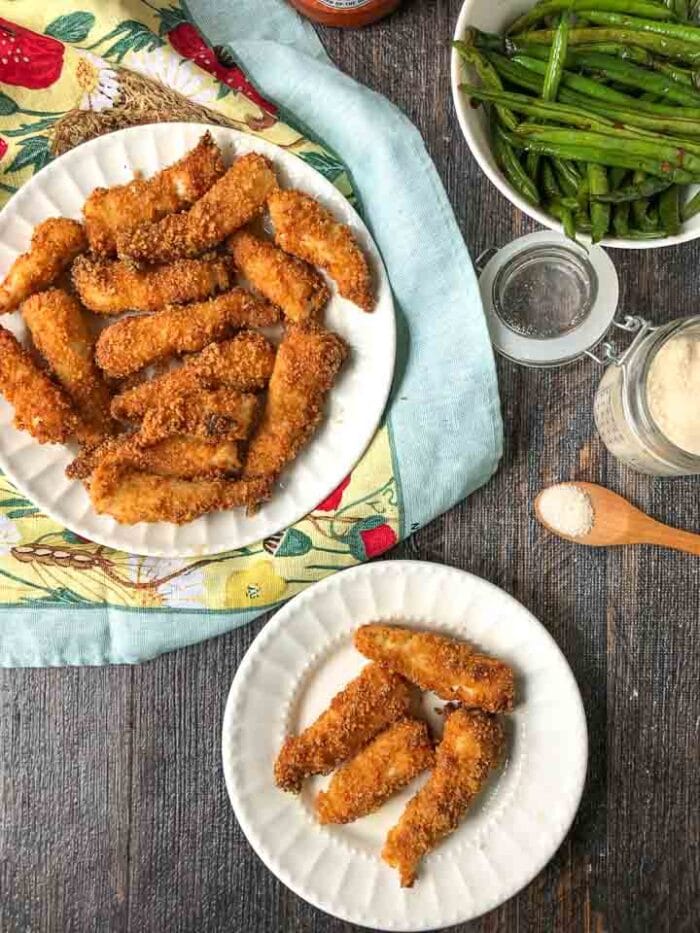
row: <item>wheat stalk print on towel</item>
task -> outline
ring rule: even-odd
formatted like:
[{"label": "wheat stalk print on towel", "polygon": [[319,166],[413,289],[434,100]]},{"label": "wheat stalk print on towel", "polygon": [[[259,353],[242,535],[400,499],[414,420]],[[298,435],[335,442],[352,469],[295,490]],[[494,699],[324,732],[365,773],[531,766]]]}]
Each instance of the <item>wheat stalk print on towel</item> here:
[{"label": "wheat stalk print on towel", "polygon": [[[278,117],[276,108],[256,91],[233,61],[215,54],[177,3],[147,0],[108,4],[86,0],[77,9],[74,0],[57,0],[47,5],[0,2],[0,205],[55,156],[94,136],[135,124],[167,121],[210,122],[252,133],[295,153],[332,181],[351,201],[354,195],[343,163],[333,154]],[[239,613],[241,621],[287,598],[326,574],[382,553],[398,540],[402,523],[398,482],[393,463],[389,427],[382,426],[354,472],[303,521],[257,544],[221,555],[177,561],[129,555],[85,541],[47,517],[15,490],[5,477],[0,477],[0,605],[42,608],[180,610]]]}]

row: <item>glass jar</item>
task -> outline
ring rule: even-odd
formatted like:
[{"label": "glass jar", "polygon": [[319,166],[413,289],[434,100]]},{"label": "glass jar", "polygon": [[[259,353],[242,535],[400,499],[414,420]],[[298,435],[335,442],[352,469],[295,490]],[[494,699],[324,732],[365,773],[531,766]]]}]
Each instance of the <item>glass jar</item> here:
[{"label": "glass jar", "polygon": [[301,13],[316,21],[325,25],[340,27],[358,27],[373,23],[396,10],[400,4],[400,0],[289,0]]},{"label": "glass jar", "polygon": [[[647,388],[650,368],[657,354],[668,341],[679,336],[693,336],[700,341],[700,315],[674,321],[659,327],[653,327],[642,318],[629,318],[626,329],[637,332],[629,348],[620,355],[610,343],[605,345],[604,357],[609,364],[597,390],[594,402],[594,419],[599,433],[607,449],[622,462],[640,472],[653,475],[672,476],[700,474],[700,457],[679,447],[666,437],[654,420],[649,408]],[[696,405],[698,401],[689,399],[688,404]]]},{"label": "glass jar", "polygon": [[[678,447],[662,432],[652,416],[647,399],[647,381],[650,367],[661,348],[671,339],[681,334],[700,338],[700,316],[684,318],[656,328],[638,315],[615,319],[619,292],[617,275],[610,257],[598,246],[575,244],[553,231],[542,231],[521,237],[499,249],[489,248],[475,260],[487,323],[494,349],[505,358],[528,367],[559,367],[586,356],[607,367],[595,395],[593,414],[597,430],[611,454],[633,469],[643,473],[666,476],[700,474],[700,456]],[[632,342],[623,353],[607,338],[613,328],[632,336]],[[699,405],[694,398],[688,404]]]}]

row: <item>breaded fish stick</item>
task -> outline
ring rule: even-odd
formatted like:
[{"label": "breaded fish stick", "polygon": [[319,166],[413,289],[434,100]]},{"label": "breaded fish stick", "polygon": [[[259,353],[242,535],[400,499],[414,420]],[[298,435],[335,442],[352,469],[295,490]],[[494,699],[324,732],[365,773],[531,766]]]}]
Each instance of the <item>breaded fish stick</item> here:
[{"label": "breaded fish stick", "polygon": [[215,389],[199,389],[176,398],[167,404],[158,404],[145,412],[139,433],[142,443],[148,444],[173,435],[186,435],[194,437],[227,440],[243,440],[249,436],[259,415],[260,403],[258,396],[239,392],[226,387]]},{"label": "breaded fish stick", "polygon": [[297,323],[312,319],[318,319],[330,296],[329,291],[321,275],[306,263],[287,254],[268,241],[260,239],[245,229],[233,234],[228,241],[237,268],[256,290],[282,309],[287,319]]},{"label": "breaded fish stick", "polygon": [[110,377],[121,378],[169,356],[198,351],[210,343],[231,336],[235,330],[245,327],[266,327],[277,323],[280,317],[278,308],[238,287],[205,302],[168,308],[153,315],[130,316],[102,330],[96,345],[96,358],[99,366]]},{"label": "breaded fish stick", "polygon": [[78,424],[78,417],[64,391],[53,383],[47,375],[37,367],[29,354],[9,331],[0,327],[0,392],[15,409],[14,424],[18,429],[27,431],[40,443],[63,443],[74,433]]},{"label": "breaded fish stick", "polygon": [[97,447],[82,452],[66,469],[66,475],[73,479],[87,479],[105,457],[114,455],[137,470],[162,476],[186,479],[207,479],[237,475],[242,464],[237,442],[222,440],[212,440],[183,436],[168,437],[152,446],[140,446],[137,433],[110,438]]},{"label": "breaded fish stick", "polygon": [[413,719],[404,719],[386,729],[333,775],[327,791],[317,794],[315,809],[320,823],[348,823],[375,811],[394,794],[407,785],[422,771],[432,766],[434,759],[433,749],[426,723]]},{"label": "breaded fish stick", "polygon": [[313,329],[290,325],[284,340],[279,347],[260,425],[251,442],[244,470],[244,476],[276,476],[299,452],[315,431],[322,418],[324,401],[348,353],[347,345],[339,336],[318,327]]},{"label": "breaded fish stick", "polygon": [[72,271],[73,282],[84,305],[96,313],[104,315],[116,315],[128,310],[156,311],[167,305],[201,300],[228,288],[231,280],[231,263],[223,256],[199,259],[183,259],[166,266],[154,266],[141,269],[121,261],[97,260],[80,257],[75,261]]},{"label": "breaded fish stick", "polygon": [[284,251],[326,270],[337,285],[340,295],[353,302],[366,311],[372,311],[376,302],[370,271],[365,257],[349,228],[345,225],[335,220],[331,214],[313,198],[297,190],[275,190],[269,198],[268,204],[275,231],[275,241]]},{"label": "breaded fish stick", "polygon": [[93,446],[116,430],[110,415],[110,392],[95,364],[94,357],[94,341],[80,306],[75,297],[60,289],[51,289],[31,296],[22,306],[22,313],[35,345],[71,399],[83,423],[77,432],[80,441]]},{"label": "breaded fish stick", "polygon": [[455,831],[475,797],[483,786],[490,771],[500,759],[504,742],[503,730],[498,719],[482,711],[459,708],[447,716],[443,738],[436,751],[435,767],[427,782],[410,801],[396,826],[390,830],[381,856],[384,860],[399,871],[401,887],[412,887],[421,859],[444,838]]},{"label": "breaded fish stick", "polygon": [[176,399],[197,389],[223,386],[243,391],[261,390],[268,382],[274,366],[275,349],[265,337],[255,331],[243,331],[228,341],[211,344],[189,359],[179,368],[154,379],[146,381],[116,396],[112,402],[112,415],[120,419],[135,421],[141,420],[148,409],[157,406],[170,407]]},{"label": "breaded fish stick", "polygon": [[513,671],[505,662],[476,653],[470,645],[442,635],[382,624],[368,624],[357,629],[354,635],[354,646],[368,658],[396,671],[425,690],[434,691],[441,699],[456,701],[492,712],[509,711],[513,709],[515,688]]},{"label": "breaded fish stick", "polygon": [[15,260],[0,287],[0,313],[6,313],[14,310],[29,296],[50,286],[78,255],[87,249],[87,241],[83,227],[79,222],[66,218],[49,218],[38,225],[34,230],[29,251],[21,255]]},{"label": "breaded fish stick", "polygon": [[244,225],[261,213],[268,195],[278,186],[270,161],[258,153],[249,153],[236,160],[232,166],[189,211],[167,216],[155,223],[141,225],[117,236],[117,250],[120,257],[138,261],[155,262],[169,261],[175,258],[197,256],[222,242],[230,233]]},{"label": "breaded fish stick", "polygon": [[140,223],[157,221],[167,214],[179,211],[189,206],[202,196],[226,170],[218,147],[208,131],[201,139],[196,147],[172,165],[146,180],[137,178],[127,184],[106,189],[96,188],[85,203],[83,211],[86,230],[92,252],[103,259],[116,254],[116,236],[118,232],[132,229]]},{"label": "breaded fish stick", "polygon": [[264,481],[217,480],[185,480],[134,471],[117,458],[106,457],[92,473],[89,490],[91,500],[98,514],[108,513],[122,524],[163,521],[178,524],[189,522],[208,512],[244,506],[254,506],[269,495],[270,484]]},{"label": "breaded fish stick", "polygon": [[360,674],[332,699],[329,707],[306,729],[299,735],[286,738],[274,765],[275,782],[281,789],[298,793],[305,777],[317,774],[326,774],[355,754],[370,740],[393,722],[408,715],[410,702],[410,689],[402,678],[374,664],[365,665]]}]

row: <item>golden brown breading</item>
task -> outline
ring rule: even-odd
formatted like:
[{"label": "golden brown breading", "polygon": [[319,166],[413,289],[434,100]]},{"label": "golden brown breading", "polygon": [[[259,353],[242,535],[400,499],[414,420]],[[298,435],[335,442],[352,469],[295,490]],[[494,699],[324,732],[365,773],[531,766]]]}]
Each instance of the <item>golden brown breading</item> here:
[{"label": "golden brown breading", "polygon": [[412,719],[404,719],[386,729],[333,775],[327,790],[318,794],[315,802],[316,813],[320,823],[348,823],[375,811],[396,792],[408,785],[413,778],[433,764],[434,754],[426,723]]},{"label": "golden brown breading", "polygon": [[354,634],[354,646],[367,657],[396,671],[425,690],[431,690],[443,699],[456,701],[492,712],[509,711],[513,709],[515,688],[513,670],[503,661],[476,653],[470,645],[445,636],[391,625],[370,624],[360,627]]},{"label": "golden brown breading", "polygon": [[107,456],[98,464],[92,474],[89,489],[90,497],[97,514],[109,514],[122,524],[162,521],[183,524],[209,512],[243,506],[252,506],[267,498],[270,490],[270,484],[263,480],[252,481],[219,479],[209,480],[186,480],[135,471],[117,457]]},{"label": "golden brown breading", "polygon": [[231,262],[224,257],[215,256],[207,258],[179,260],[169,265],[138,268],[130,264],[111,260],[94,260],[80,256],[74,263],[72,271],[73,282],[84,305],[97,314],[114,315],[129,310],[153,311],[162,309],[166,305],[202,300],[229,287],[232,275]]},{"label": "golden brown breading", "polygon": [[38,225],[34,230],[29,251],[21,255],[15,260],[0,287],[0,313],[6,313],[14,310],[29,296],[50,286],[78,255],[87,249],[87,241],[83,227],[79,222],[66,218],[49,218]]},{"label": "golden brown breading", "polygon": [[455,831],[475,797],[483,786],[490,771],[500,760],[504,743],[504,735],[499,719],[479,710],[468,710],[461,708],[449,714],[445,726],[443,738],[436,751],[435,766],[427,782],[410,801],[396,826],[389,833],[381,855],[384,860],[399,871],[402,888],[413,886],[420,860],[444,838]]},{"label": "golden brown breading", "polygon": [[275,357],[275,349],[265,337],[255,331],[243,331],[230,340],[211,344],[187,360],[181,367],[152,380],[148,380],[125,391],[112,400],[112,415],[122,420],[139,421],[148,409],[156,406],[171,407],[178,398],[197,389],[223,386],[245,392],[261,389],[267,384],[273,369]]},{"label": "golden brown breading", "polygon": [[276,476],[299,452],[315,431],[322,418],[325,399],[348,353],[348,347],[340,337],[319,327],[289,325],[285,338],[279,348],[270,382],[264,410],[260,425],[251,442],[244,470],[244,476]]},{"label": "golden brown breading", "polygon": [[280,788],[295,793],[299,791],[305,777],[316,774],[326,774],[359,751],[367,742],[392,723],[408,714],[410,702],[410,689],[401,677],[385,670],[378,665],[371,664],[364,667],[361,673],[333,698],[328,708],[301,735],[286,737],[274,766],[275,781]]},{"label": "golden brown breading", "polygon": [[96,358],[99,365],[108,376],[121,378],[169,356],[198,351],[210,343],[231,336],[234,331],[244,327],[265,327],[278,323],[280,314],[276,307],[241,288],[237,288],[204,302],[168,308],[155,314],[127,317],[104,329],[99,336],[96,347]]},{"label": "golden brown breading", "polygon": [[120,257],[138,261],[155,262],[169,261],[175,258],[197,256],[220,243],[231,233],[261,213],[267,197],[278,185],[270,161],[258,153],[249,153],[236,160],[228,170],[188,212],[168,215],[156,223],[142,224],[132,230],[117,235],[117,250]]},{"label": "golden brown breading", "polygon": [[80,306],[73,296],[60,289],[51,289],[34,295],[23,303],[22,313],[35,345],[60,383],[72,400],[82,422],[77,434],[80,440],[87,445],[95,445],[108,435],[114,433],[115,427],[110,415],[110,392],[95,364],[94,357],[94,341]]},{"label": "golden brown breading", "polygon": [[84,219],[91,250],[97,257],[104,258],[116,254],[116,233],[133,229],[140,223],[157,221],[167,214],[182,210],[200,198],[225,171],[221,152],[208,131],[202,137],[197,146],[175,163],[146,180],[137,178],[125,185],[95,189],[84,204]]},{"label": "golden brown breading", "polygon": [[199,389],[170,400],[167,404],[157,404],[145,412],[139,433],[142,443],[153,443],[165,437],[176,435],[185,435],[207,439],[242,440],[249,436],[259,415],[260,401],[259,396],[244,393],[225,387],[214,389]]},{"label": "golden brown breading", "polygon": [[66,475],[73,479],[87,479],[106,456],[115,456],[137,470],[162,476],[184,479],[207,479],[237,475],[241,466],[241,459],[238,445],[235,441],[206,439],[184,436],[167,437],[151,446],[143,446],[138,432],[110,438],[95,448],[83,450],[66,469]]},{"label": "golden brown breading", "polygon": [[270,242],[259,238],[245,229],[233,234],[228,241],[237,268],[254,288],[281,309],[289,320],[297,323],[312,319],[317,320],[330,297],[329,291],[321,275],[307,263],[289,255]]},{"label": "golden brown breading", "polygon": [[63,443],[74,433],[78,424],[78,417],[64,391],[52,382],[46,373],[38,368],[29,354],[9,331],[0,327],[0,392],[15,409],[14,424],[18,429],[27,431],[40,443]]},{"label": "golden brown breading", "polygon": [[366,311],[372,311],[376,301],[370,272],[366,258],[349,228],[334,219],[331,213],[310,196],[295,190],[277,190],[272,193],[268,200],[270,214],[275,228],[275,241],[285,251],[325,270],[337,284],[340,294]]}]

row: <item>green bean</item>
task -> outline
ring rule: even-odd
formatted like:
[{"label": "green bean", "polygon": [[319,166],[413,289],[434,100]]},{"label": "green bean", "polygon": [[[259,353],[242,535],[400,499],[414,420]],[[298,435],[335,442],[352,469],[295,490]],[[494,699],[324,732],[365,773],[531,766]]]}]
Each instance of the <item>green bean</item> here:
[{"label": "green bean", "polygon": [[515,135],[535,137],[540,141],[587,146],[598,146],[602,152],[622,149],[642,158],[650,160],[656,160],[670,168],[680,169],[700,177],[700,156],[685,151],[674,145],[672,140],[667,142],[641,138],[623,136],[619,138],[594,131],[532,124],[520,124],[514,132]]},{"label": "green bean", "polygon": [[688,0],[674,0],[673,7],[673,11],[678,19],[684,21],[688,21],[689,17],[689,5]]},{"label": "green bean", "polygon": [[[458,40],[453,42],[453,46],[465,63],[473,67],[484,86],[492,90],[503,91],[503,85],[499,76],[492,63],[475,48]],[[514,129],[518,122],[512,112],[503,107],[495,107],[498,115],[504,125],[509,129]]]},{"label": "green bean", "polygon": [[531,9],[516,19],[506,32],[510,34],[520,32],[526,29],[534,23],[540,21],[553,14],[563,10],[568,10],[575,12],[593,10],[605,10],[629,13],[653,19],[667,20],[673,18],[673,12],[657,3],[644,2],[644,0],[631,1],[627,0],[542,0]]},{"label": "green bean", "polygon": [[538,141],[532,138],[516,136],[514,134],[508,138],[513,146],[527,151],[534,150],[540,154],[554,157],[592,162],[610,167],[618,166],[631,170],[639,170],[646,173],[668,178],[677,183],[686,184],[694,181],[694,177],[686,172],[665,168],[659,163],[635,155],[621,149],[603,153],[596,147]]},{"label": "green bean", "polygon": [[648,91],[689,106],[700,107],[700,94],[690,87],[678,85],[672,78],[639,66],[633,63],[622,61],[610,56],[573,50],[566,60],[588,71],[601,71],[608,77],[612,75],[621,83],[632,88]]},{"label": "green bean", "polygon": [[700,28],[686,23],[664,22],[616,13],[617,12],[595,11],[587,12],[587,18],[598,25],[627,29],[631,29],[689,43],[700,44]]},{"label": "green bean", "polygon": [[629,232],[629,221],[630,205],[628,201],[614,206],[612,220],[612,227],[617,236],[622,237],[626,237]]},{"label": "green bean", "polygon": [[[613,42],[598,42],[578,45],[575,49],[584,52],[603,54],[627,61],[634,62],[638,64],[651,66],[653,57],[649,51],[645,49]],[[523,43],[520,36],[511,36],[505,40],[505,50],[510,56],[518,51],[533,57],[548,58],[548,48],[535,44]],[[573,51],[570,47],[568,56],[572,56]]]},{"label": "green bean", "polygon": [[700,212],[700,191],[699,191],[681,207],[680,214],[682,221],[687,221]]},{"label": "green bean", "polygon": [[581,180],[581,176],[578,171],[571,163],[564,160],[556,159],[552,159],[551,161],[560,185],[565,195],[576,197]]},{"label": "green bean", "polygon": [[665,179],[653,176],[649,176],[637,184],[633,184],[617,190],[612,190],[607,193],[596,196],[595,199],[608,203],[616,203],[631,202],[640,199],[648,198],[654,195],[664,191],[671,187],[672,183]]},{"label": "green bean", "polygon": [[562,192],[556,179],[553,168],[549,160],[544,160],[542,164],[542,191],[547,200],[559,200],[562,196]]},{"label": "green bean", "polygon": [[673,63],[658,59],[652,56],[648,66],[655,71],[665,75],[670,78],[676,83],[692,89],[697,90],[697,82],[696,84],[697,73]]},{"label": "green bean", "polygon": [[657,228],[649,230],[630,229],[627,234],[627,238],[640,241],[662,239],[668,235],[664,232]]},{"label": "green bean", "polygon": [[[638,228],[642,230],[656,230],[658,227],[658,214],[655,215],[648,198],[641,198],[631,202],[631,209],[633,217]],[[645,177],[643,172],[635,172],[633,179],[633,184],[639,185],[644,181]]]},{"label": "green bean", "polygon": [[610,190],[615,190],[619,189],[622,182],[626,174],[627,174],[625,170],[615,166],[609,173]]},{"label": "green bean", "polygon": [[608,179],[606,169],[601,165],[590,163],[588,167],[588,177],[591,199],[590,210],[593,244],[603,239],[609,228],[611,215],[611,209],[609,205],[594,200],[596,196],[607,193],[609,189]]},{"label": "green bean", "polygon": [[561,221],[565,234],[569,239],[576,240],[576,233],[577,227],[574,220],[574,211],[559,200],[548,201],[546,205],[547,210],[552,216]]},{"label": "green bean", "polygon": [[563,71],[564,62],[566,58],[570,18],[567,11],[561,15],[550,51],[549,59],[545,69],[542,96],[545,101],[553,101],[557,100],[557,94]]},{"label": "green bean", "polygon": [[[692,64],[700,61],[700,45],[694,42],[629,28],[615,27],[608,28],[596,26],[571,29],[569,33],[569,46],[601,42],[616,42],[626,45],[636,45],[663,56]],[[543,44],[549,46],[553,40],[553,30],[545,29],[518,34],[518,41],[527,44]]]},{"label": "green bean", "polygon": [[535,185],[525,172],[515,154],[505,133],[500,127],[496,127],[492,135],[492,139],[495,158],[507,179],[520,194],[527,200],[535,204],[539,203],[539,194]]},{"label": "green bean", "polygon": [[679,187],[676,185],[672,185],[659,196],[659,212],[660,224],[667,234],[674,236],[679,233],[681,224],[679,206]]}]

